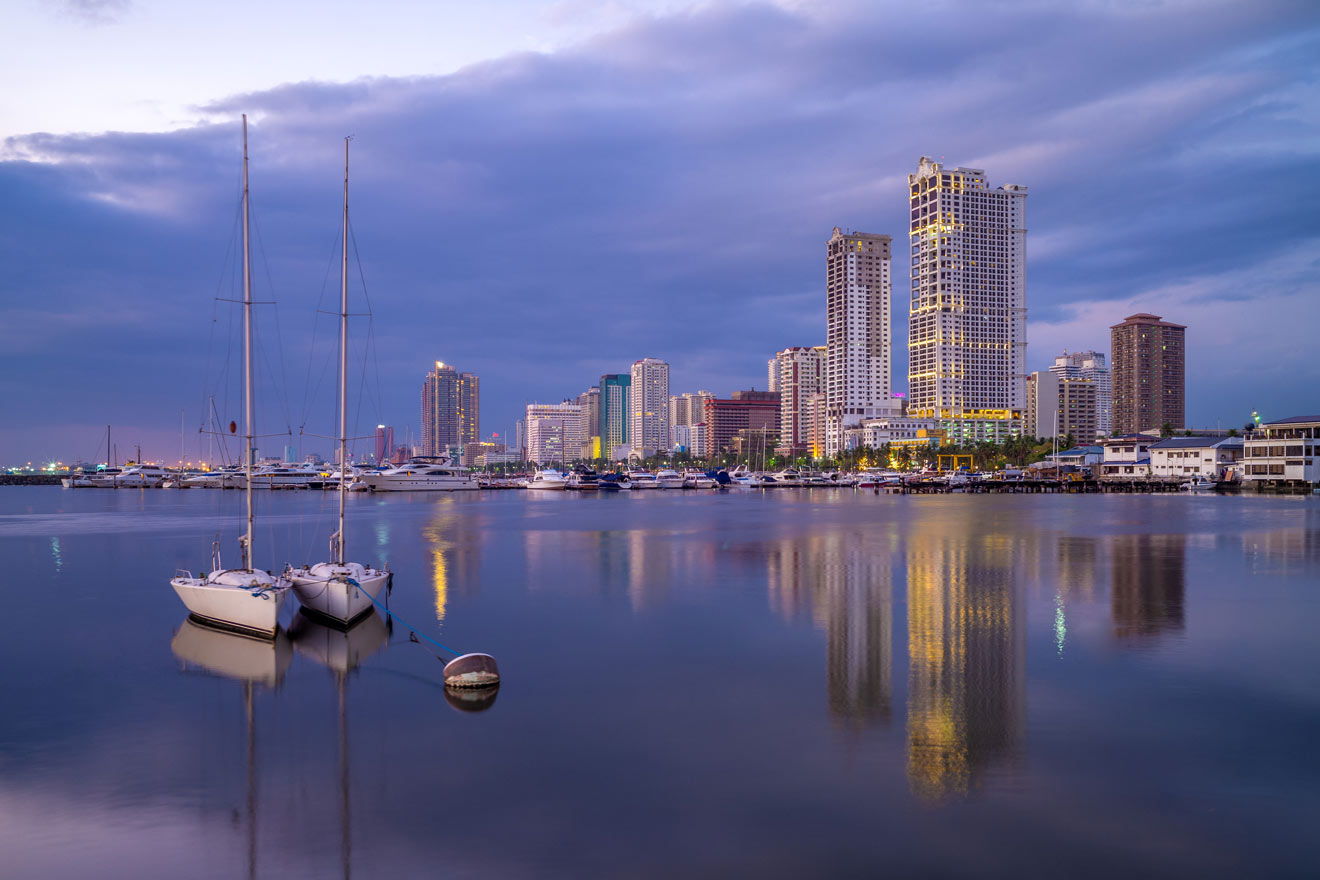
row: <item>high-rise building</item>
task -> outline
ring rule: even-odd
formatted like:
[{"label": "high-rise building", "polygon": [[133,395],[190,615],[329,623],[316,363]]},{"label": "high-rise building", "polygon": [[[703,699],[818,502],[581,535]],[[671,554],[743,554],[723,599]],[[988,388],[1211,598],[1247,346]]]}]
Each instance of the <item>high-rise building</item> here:
[{"label": "high-rise building", "polygon": [[1030,436],[1042,438],[1057,436],[1061,438],[1071,436],[1076,444],[1091,444],[1104,435],[1098,428],[1098,386],[1095,379],[1065,376],[1051,370],[1031,373],[1027,380],[1027,398],[1025,432]]},{"label": "high-rise building", "polygon": [[[1098,436],[1108,436],[1112,430],[1112,409],[1111,378],[1105,353],[1091,351],[1070,353],[1066,352],[1056,357],[1050,371],[1066,379],[1087,379],[1094,383],[1096,391],[1096,417]],[[1089,442],[1090,438],[1083,438],[1078,434],[1078,442]]]},{"label": "high-rise building", "polygon": [[779,363],[777,358],[772,358],[768,361],[767,370],[767,379],[768,383],[767,388],[768,391],[779,391],[778,380],[779,382]]},{"label": "high-rise building", "polygon": [[889,415],[893,408],[891,366],[891,236],[857,232],[846,233],[835,227],[827,244],[827,334],[826,343],[827,454],[834,455],[841,449],[844,428],[859,426],[863,418]]},{"label": "high-rise building", "polygon": [[629,397],[629,414],[628,441],[631,446],[631,457],[645,458],[669,448],[669,363],[653,358],[646,358],[633,363],[631,370],[631,383]]},{"label": "high-rise building", "polygon": [[394,436],[394,430],[392,426],[378,425],[375,432],[375,439],[374,459],[375,463],[381,464],[387,461],[395,447]]},{"label": "high-rise building", "polygon": [[736,437],[754,438],[758,449],[763,452],[774,449],[780,421],[780,396],[775,392],[734,391],[730,399],[709,398],[704,401],[707,454],[725,452],[732,448]]},{"label": "high-rise building", "polygon": [[908,175],[910,202],[911,292],[909,311],[909,416],[937,419],[951,441],[1004,440],[1022,431],[1025,406],[1026,301],[1025,186],[1007,184],[991,190],[981,169],[947,168],[922,156],[917,174]]},{"label": "high-rise building", "polygon": [[[676,428],[689,428],[704,422],[704,401],[716,397],[711,391],[699,390],[695,394],[690,392],[671,396],[669,406],[670,440],[671,446],[678,445],[690,446],[690,442],[680,444]],[[690,433],[685,435],[690,440]]]},{"label": "high-rise building", "polygon": [[826,391],[826,376],[827,346],[791,347],[778,352],[774,361],[776,381],[771,390],[780,393],[780,446],[776,451],[781,454],[799,455],[809,451],[810,443],[807,407],[812,395]]},{"label": "high-rise building", "polygon": [[577,397],[576,401],[582,413],[582,431],[583,437],[581,458],[591,460],[599,456],[597,451],[600,446],[601,428],[601,389],[597,386],[593,386]]},{"label": "high-rise building", "polygon": [[479,440],[479,378],[474,374],[458,372],[453,366],[436,360],[435,369],[426,375],[422,392],[421,410],[422,416],[422,447],[424,455],[441,456],[453,451],[456,456],[465,444]]},{"label": "high-rise building", "polygon": [[602,442],[602,457],[613,460],[616,449],[627,445],[629,441],[629,405],[631,385],[631,374],[607,374],[601,376],[600,427]]},{"label": "high-rise building", "polygon": [[528,404],[526,408],[525,428],[527,460],[544,465],[553,463],[566,464],[581,457],[582,438],[584,437],[582,411],[576,402],[565,401],[559,404]]},{"label": "high-rise building", "polygon": [[1120,435],[1161,428],[1167,423],[1173,428],[1185,428],[1185,326],[1166,322],[1157,315],[1138,313],[1111,327],[1113,432]]}]

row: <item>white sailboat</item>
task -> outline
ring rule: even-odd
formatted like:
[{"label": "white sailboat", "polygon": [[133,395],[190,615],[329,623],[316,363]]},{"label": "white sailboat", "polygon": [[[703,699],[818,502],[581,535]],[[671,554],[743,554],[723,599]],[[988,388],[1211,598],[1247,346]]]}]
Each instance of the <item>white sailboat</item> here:
[{"label": "white sailboat", "polygon": [[241,567],[227,570],[221,565],[218,544],[213,547],[212,572],[194,577],[191,572],[181,571],[170,581],[172,586],[193,617],[207,623],[273,638],[277,635],[279,611],[291,588],[290,581],[253,567],[253,514],[252,467],[255,451],[253,446],[255,425],[254,411],[253,348],[246,115],[243,119],[243,183],[242,206],[243,230],[243,272],[245,448],[244,463],[246,498],[246,533],[240,537]]},{"label": "white sailboat", "polygon": [[[345,560],[345,510],[348,481],[342,479],[338,481],[338,528],[329,541],[332,560],[287,571],[305,613],[345,626],[372,612],[373,606],[389,582],[390,573]],[[348,141],[346,137],[343,215],[339,352],[339,461],[342,468],[347,461],[347,413],[348,279],[347,271],[348,223]]]}]

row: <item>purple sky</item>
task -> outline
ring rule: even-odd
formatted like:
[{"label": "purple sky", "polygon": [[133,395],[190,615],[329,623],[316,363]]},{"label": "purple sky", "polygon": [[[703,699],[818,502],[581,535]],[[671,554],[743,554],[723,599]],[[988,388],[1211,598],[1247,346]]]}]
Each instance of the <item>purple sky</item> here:
[{"label": "purple sky", "polygon": [[[336,294],[342,136],[353,133],[353,226],[374,314],[366,393],[353,392],[363,434],[380,421],[417,430],[421,375],[437,358],[482,376],[482,433],[509,431],[527,401],[558,402],[646,355],[671,362],[672,392],[764,387],[766,359],[781,347],[824,343],[824,245],[834,224],[895,236],[896,387],[906,387],[906,177],[923,153],[987,171],[991,182],[1028,185],[1028,368],[1043,369],[1061,349],[1108,348],[1108,326],[1139,310],[1188,325],[1188,417],[1194,425],[1240,425],[1255,408],[1268,418],[1320,411],[1320,362],[1312,349],[1320,319],[1320,173],[1318,169],[1320,13],[1312,2],[1201,3],[838,4],[824,10],[712,3],[694,11],[645,15],[551,52],[509,54],[441,75],[289,83],[198,107],[208,122],[155,133],[20,134],[5,138],[0,156],[0,253],[8,270],[0,281],[0,463],[97,456],[106,423],[114,423],[121,461],[136,442],[148,456],[178,459],[181,409],[191,457],[206,395],[215,393],[225,421],[237,416],[233,310],[214,297],[238,295],[232,277],[239,168],[239,112],[249,113],[258,299],[279,301],[261,310],[263,430],[331,432],[330,319],[315,312]],[[305,439],[304,451],[328,451],[328,442]]]}]

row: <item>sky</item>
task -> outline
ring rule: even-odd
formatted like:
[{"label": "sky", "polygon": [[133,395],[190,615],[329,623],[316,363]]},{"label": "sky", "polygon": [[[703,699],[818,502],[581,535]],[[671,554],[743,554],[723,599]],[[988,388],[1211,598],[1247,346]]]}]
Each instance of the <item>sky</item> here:
[{"label": "sky", "polygon": [[845,2],[434,2],[202,3],[135,0],[14,0],[0,75],[24,86],[0,94],[0,363],[0,463],[104,458],[105,426],[111,423],[119,457],[195,458],[211,440],[202,423],[239,418],[236,243],[241,163],[240,113],[248,113],[254,258],[256,308],[262,452],[292,442],[302,451],[328,452],[333,420],[333,342],[344,137],[352,134],[353,311],[353,354],[351,415],[363,434],[383,422],[416,436],[422,375],[438,359],[482,377],[482,433],[508,435],[526,402],[559,402],[648,355],[671,362],[671,392],[764,387],[766,360],[782,347],[824,343],[825,244],[834,225],[895,237],[895,390],[906,376],[906,178],[923,155],[986,171],[990,183],[1028,185],[1028,369],[1045,369],[1062,350],[1108,349],[1108,326],[1142,310],[1188,326],[1188,422],[1202,427],[1320,411],[1320,361],[1312,351],[1320,314],[1320,8],[1312,2]]}]

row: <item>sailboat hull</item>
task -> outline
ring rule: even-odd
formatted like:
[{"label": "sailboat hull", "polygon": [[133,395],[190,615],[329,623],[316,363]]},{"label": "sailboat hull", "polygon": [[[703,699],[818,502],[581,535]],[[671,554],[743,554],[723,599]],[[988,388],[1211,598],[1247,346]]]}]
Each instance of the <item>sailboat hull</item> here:
[{"label": "sailboat hull", "polygon": [[282,578],[275,578],[261,571],[215,571],[205,578],[175,577],[170,582],[192,616],[206,623],[268,638],[276,637],[280,610],[290,591],[290,583]]},{"label": "sailboat hull", "polygon": [[343,564],[321,563],[310,567],[292,570],[288,574],[304,611],[315,619],[346,626],[371,613],[388,584],[390,574],[354,563]]}]

